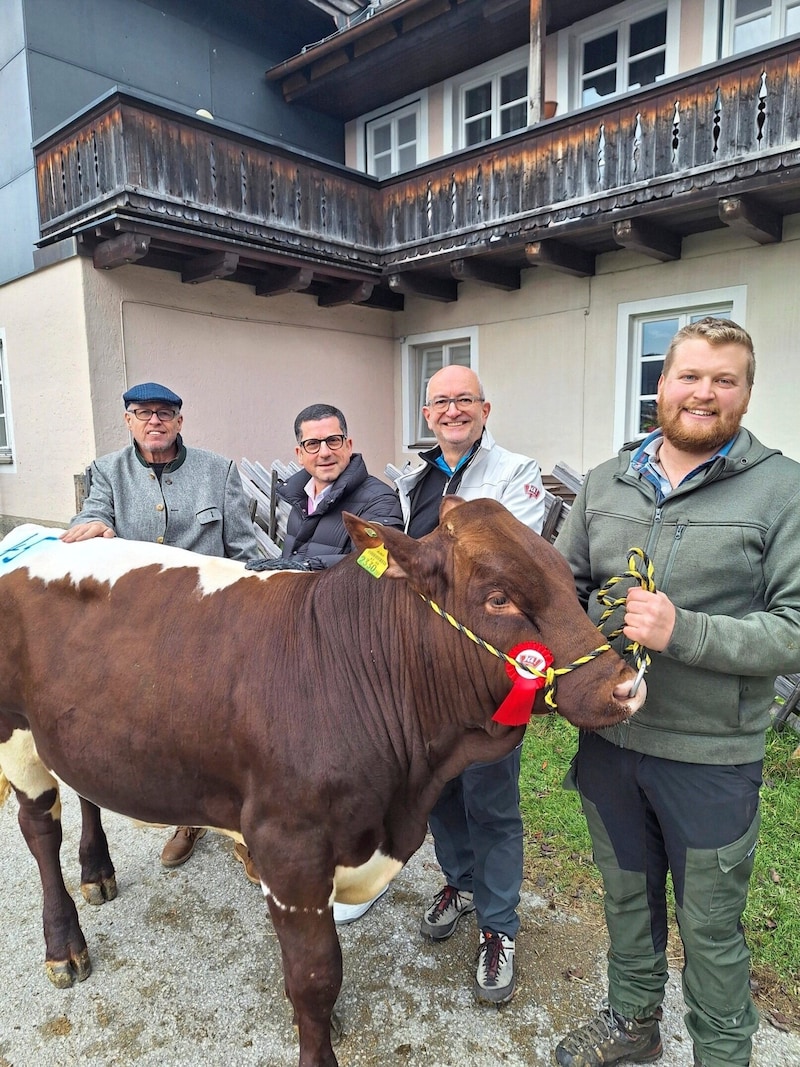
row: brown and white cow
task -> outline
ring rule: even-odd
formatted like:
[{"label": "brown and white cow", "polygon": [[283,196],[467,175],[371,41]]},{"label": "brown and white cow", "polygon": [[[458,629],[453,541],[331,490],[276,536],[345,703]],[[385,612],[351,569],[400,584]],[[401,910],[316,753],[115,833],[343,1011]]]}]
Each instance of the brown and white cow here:
[{"label": "brown and white cow", "polygon": [[[75,789],[82,799],[81,888],[88,901],[100,903],[116,895],[115,876],[97,806],[159,824],[207,826],[248,841],[281,946],[286,989],[298,1023],[301,1067],[335,1067],[329,1027],[341,982],[341,953],[332,916],[332,900],[354,903],[370,898],[395,875],[423,841],[428,814],[444,782],[473,761],[498,758],[517,744],[525,727],[501,725],[492,718],[512,688],[506,665],[432,609],[420,593],[498,651],[535,641],[550,647],[556,668],[572,664],[603,642],[577,602],[569,569],[558,553],[494,501],[447,499],[438,529],[420,540],[347,515],[347,526],[359,551],[333,569],[314,573],[250,573],[239,563],[128,540],[101,539],[65,545],[51,529],[21,527],[0,544],[0,767],[19,797],[19,824],[42,875],[47,971],[55,985],[66,986],[91,972],[87,946],[60,871],[60,802],[56,775]],[[579,727],[592,728],[621,721],[644,702],[644,686],[629,699],[634,672],[610,650],[558,678],[557,709]],[[535,711],[547,710],[538,691]]]}]

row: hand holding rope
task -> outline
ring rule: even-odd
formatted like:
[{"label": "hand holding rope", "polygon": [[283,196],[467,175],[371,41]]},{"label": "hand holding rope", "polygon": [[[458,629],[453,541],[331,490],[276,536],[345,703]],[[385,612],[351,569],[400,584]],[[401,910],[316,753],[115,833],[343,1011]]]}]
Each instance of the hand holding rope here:
[{"label": "hand holding rope", "polygon": [[[653,593],[657,592],[653,574],[653,564],[642,548],[634,547],[629,552],[627,573],[609,578],[605,586],[597,592],[597,601],[606,608],[599,621],[598,625],[602,632],[604,624],[617,608],[625,605],[627,596],[613,597],[610,592],[614,585],[626,579],[633,578],[647,591]],[[634,696],[652,659],[646,648],[635,640],[625,647],[625,651],[633,654],[638,671],[636,678],[628,696]],[[622,626],[607,635],[609,642],[624,632]]]}]

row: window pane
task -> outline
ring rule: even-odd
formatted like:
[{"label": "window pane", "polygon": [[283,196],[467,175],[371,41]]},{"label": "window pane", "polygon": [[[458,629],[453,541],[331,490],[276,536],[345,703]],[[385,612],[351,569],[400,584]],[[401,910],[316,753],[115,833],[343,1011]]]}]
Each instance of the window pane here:
[{"label": "window pane", "polygon": [[389,151],[391,147],[391,124],[387,123],[384,125],[372,127],[373,150],[374,154]]},{"label": "window pane", "polygon": [[470,367],[470,357],[471,351],[469,343],[449,345],[448,356],[448,364],[454,364],[466,367]]},{"label": "window pane", "polygon": [[398,153],[398,166],[400,171],[408,170],[416,166],[417,160],[416,145],[414,144],[401,148]]},{"label": "window pane", "polygon": [[471,146],[490,139],[491,137],[491,120],[489,116],[485,117],[466,124],[465,134],[466,146]]},{"label": "window pane", "polygon": [[516,104],[506,109],[501,112],[501,133],[504,134],[523,128],[527,125],[527,102]]},{"label": "window pane", "polygon": [[654,400],[643,400],[640,404],[639,422],[638,431],[641,434],[648,434],[657,427],[657,402]]},{"label": "window pane", "polygon": [[403,145],[416,141],[416,114],[412,114],[401,117],[398,121],[397,128],[398,144]]},{"label": "window pane", "polygon": [[786,18],[786,27],[785,29],[786,35],[792,35],[800,32],[800,5],[793,7],[787,11]]},{"label": "window pane", "polygon": [[617,62],[617,30],[611,33],[591,41],[585,43],[583,49],[583,74],[585,74],[608,66]]},{"label": "window pane", "polygon": [[676,316],[644,323],[642,327],[642,357],[661,355],[665,353],[673,336],[680,327],[680,320]]},{"label": "window pane", "polygon": [[763,46],[770,41],[770,16],[765,17],[737,26],[734,32],[734,52],[739,52]]},{"label": "window pane", "polygon": [[630,63],[629,70],[628,88],[633,88],[654,83],[656,79],[664,73],[665,67],[665,53],[661,52],[640,60]]},{"label": "window pane", "polygon": [[642,363],[641,372],[641,376],[640,391],[642,395],[649,396],[657,392],[658,381],[663,369],[663,359],[646,360]]},{"label": "window pane", "polygon": [[666,42],[666,22],[667,18],[666,10],[648,18],[632,24],[630,28],[630,45],[629,54],[633,57],[647,51],[664,46]]},{"label": "window pane", "polygon": [[491,109],[491,83],[488,82],[483,85],[472,88],[466,91],[465,98],[465,117],[468,118],[483,114]]},{"label": "window pane", "polygon": [[752,15],[758,12],[769,13],[771,4],[762,0],[736,0],[736,4],[735,11],[737,19]]},{"label": "window pane", "polygon": [[507,104],[527,97],[527,69],[524,68],[506,75],[502,76],[500,84],[500,101],[501,105]]},{"label": "window pane", "polygon": [[610,71],[604,74],[598,75],[584,81],[584,85],[582,97],[582,103],[586,105],[590,104],[606,96],[611,95],[616,92],[616,71]]},{"label": "window pane", "polygon": [[372,174],[379,179],[387,177],[391,174],[391,154],[383,154],[374,158],[371,171]]}]

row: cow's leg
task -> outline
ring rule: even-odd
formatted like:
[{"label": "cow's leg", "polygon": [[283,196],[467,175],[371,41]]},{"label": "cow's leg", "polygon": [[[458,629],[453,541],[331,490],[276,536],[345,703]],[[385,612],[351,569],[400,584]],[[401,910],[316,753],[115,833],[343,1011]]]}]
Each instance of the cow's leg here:
[{"label": "cow's leg", "polygon": [[286,993],[294,1010],[294,1020],[298,1028],[300,1048],[299,1067],[336,1067],[337,1061],[331,1042],[333,1010],[342,982],[342,956],[330,907],[314,908],[289,907],[264,886],[265,893],[281,948]]},{"label": "cow's leg", "polygon": [[85,900],[91,905],[100,905],[109,900],[113,900],[118,895],[114,868],[109,853],[107,839],[102,825],[100,808],[81,797],[82,831],[79,852],[81,867],[81,892]]},{"label": "cow's leg", "polygon": [[43,895],[43,924],[46,948],[45,968],[54,985],[65,988],[89,976],[91,969],[87,946],[80,926],[76,907],[64,884],[59,857],[62,839],[61,808],[58,783],[40,760],[30,730],[14,729],[6,740],[0,744],[0,766],[14,789],[19,803],[18,821],[23,835],[39,869]]}]

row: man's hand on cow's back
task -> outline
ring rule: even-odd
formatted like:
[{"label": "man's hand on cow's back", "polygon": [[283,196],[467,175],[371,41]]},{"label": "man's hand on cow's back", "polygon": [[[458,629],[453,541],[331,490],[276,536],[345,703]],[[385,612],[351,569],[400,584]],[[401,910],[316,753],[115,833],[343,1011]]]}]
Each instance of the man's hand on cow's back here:
[{"label": "man's hand on cow's back", "polygon": [[96,520],[86,523],[82,523],[72,527],[61,535],[61,540],[68,543],[87,540],[97,537],[104,537],[109,538],[117,536],[115,531],[100,520]]}]

